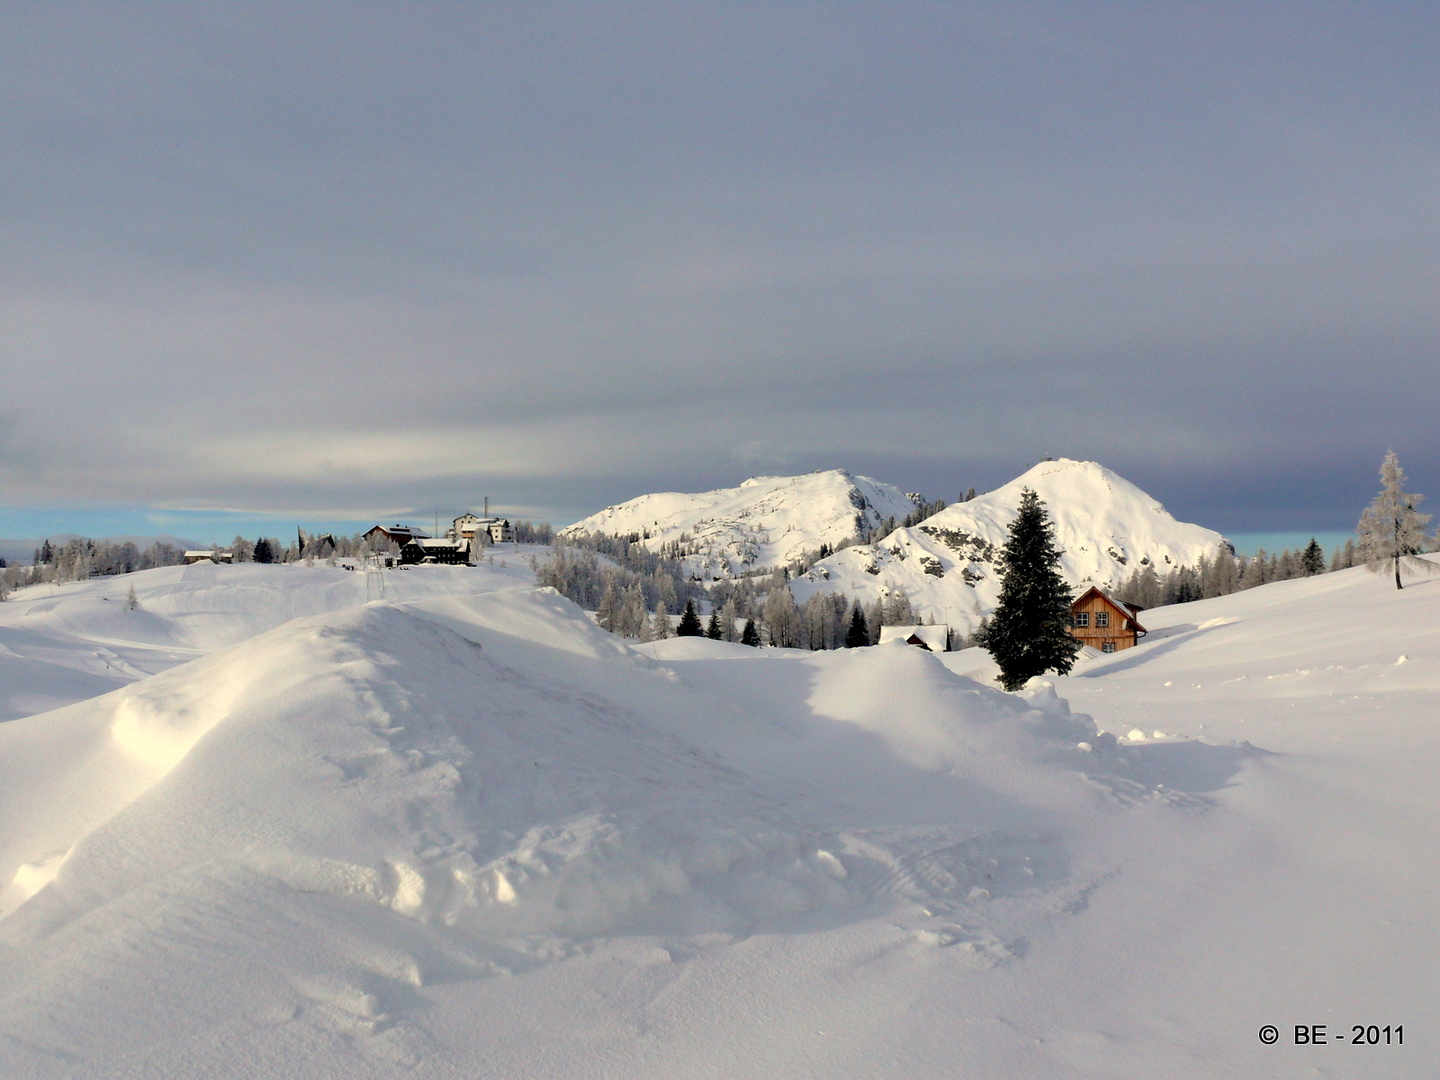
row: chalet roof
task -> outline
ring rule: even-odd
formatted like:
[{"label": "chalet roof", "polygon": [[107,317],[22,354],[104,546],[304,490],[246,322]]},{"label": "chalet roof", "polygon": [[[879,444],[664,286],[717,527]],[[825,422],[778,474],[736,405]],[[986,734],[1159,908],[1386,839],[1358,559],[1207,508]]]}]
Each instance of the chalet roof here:
[{"label": "chalet roof", "polygon": [[421,530],[397,523],[389,527],[378,525],[367,531],[366,536],[378,531],[390,537],[396,537],[405,536],[420,539],[429,537],[429,535]]},{"label": "chalet roof", "polygon": [[1137,615],[1139,609],[1110,597],[1097,587],[1092,586],[1073,601],[1071,607],[1072,612],[1093,595],[1099,598],[1124,618],[1129,620],[1138,633],[1148,633],[1147,629],[1138,622]]},{"label": "chalet roof", "polygon": [[948,636],[948,624],[925,624],[904,626],[885,626],[881,627],[880,643],[883,644],[892,640],[907,641],[912,637],[918,638],[932,652],[945,652]]}]

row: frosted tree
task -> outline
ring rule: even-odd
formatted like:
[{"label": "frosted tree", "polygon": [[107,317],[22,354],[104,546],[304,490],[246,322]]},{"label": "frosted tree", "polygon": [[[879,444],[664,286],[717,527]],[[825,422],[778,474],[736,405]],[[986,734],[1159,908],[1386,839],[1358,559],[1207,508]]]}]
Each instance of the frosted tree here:
[{"label": "frosted tree", "polygon": [[733,596],[726,600],[721,610],[720,621],[723,640],[730,642],[734,642],[738,640],[736,625],[738,613],[734,597]]},{"label": "frosted tree", "polygon": [[674,635],[668,608],[666,602],[662,599],[657,604],[650,625],[648,640],[664,640]]},{"label": "frosted tree", "polygon": [[638,584],[633,584],[625,590],[625,597],[615,631],[627,638],[638,638],[648,632],[648,620],[643,593]]},{"label": "frosted tree", "polygon": [[799,643],[799,612],[788,586],[782,586],[771,591],[765,602],[763,617],[770,639],[770,645],[777,647],[796,647]]},{"label": "frosted tree", "polygon": [[607,575],[601,599],[597,611],[597,624],[600,628],[612,632],[616,632],[620,604],[620,600],[614,575]]},{"label": "frosted tree", "polygon": [[129,585],[129,589],[125,603],[125,609],[128,611],[134,611],[140,607],[140,603],[133,582]]},{"label": "frosted tree", "polygon": [[1263,548],[1259,548],[1254,556],[1246,562],[1240,577],[1240,589],[1247,589],[1254,588],[1266,583],[1269,579],[1269,572],[1267,555]]},{"label": "frosted tree", "polygon": [[1383,489],[1361,515],[1357,528],[1357,557],[1373,572],[1379,574],[1392,570],[1397,590],[1402,588],[1402,569],[1425,573],[1437,570],[1435,565],[1417,557],[1425,542],[1424,527],[1431,515],[1421,514],[1415,508],[1424,496],[1403,492],[1405,478],[1395,453],[1391,451],[1386,456],[1380,468]]},{"label": "frosted tree", "polygon": [[902,587],[887,595],[884,607],[884,624],[894,626],[915,625],[916,619],[909,595]]}]

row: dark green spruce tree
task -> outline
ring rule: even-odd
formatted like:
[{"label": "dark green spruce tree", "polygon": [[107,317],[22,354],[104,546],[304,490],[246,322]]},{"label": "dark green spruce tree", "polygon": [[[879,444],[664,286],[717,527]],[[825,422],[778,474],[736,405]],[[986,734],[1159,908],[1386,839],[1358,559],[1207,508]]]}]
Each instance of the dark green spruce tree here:
[{"label": "dark green spruce tree", "polygon": [[1052,669],[1062,675],[1069,672],[1082,645],[1070,632],[1071,591],[1056,569],[1061,557],[1047,512],[1035,492],[1027,487],[1022,493],[1018,517],[1008,527],[1010,536],[1003,549],[999,563],[1002,575],[1000,601],[986,628],[983,645],[1001,668],[1001,683],[1009,692],[1021,688],[1028,679]]},{"label": "dark green spruce tree", "polygon": [[718,640],[722,638],[723,633],[719,617],[719,608],[712,608],[712,612],[705,631],[705,636],[712,640]]},{"label": "dark green spruce tree", "polygon": [[861,605],[857,600],[852,606],[850,622],[844,643],[846,648],[868,647],[870,643],[869,638],[869,628]]},{"label": "dark green spruce tree", "polygon": [[1306,577],[1324,573],[1326,568],[1326,564],[1323,554],[1323,550],[1316,539],[1312,537],[1302,553],[1300,562],[1302,572]]},{"label": "dark green spruce tree", "polygon": [[693,599],[687,601],[676,631],[676,636],[703,636],[703,631]]},{"label": "dark green spruce tree", "polygon": [[745,646],[758,647],[762,644],[755,619],[751,618],[746,620],[745,626],[742,632],[740,643]]}]

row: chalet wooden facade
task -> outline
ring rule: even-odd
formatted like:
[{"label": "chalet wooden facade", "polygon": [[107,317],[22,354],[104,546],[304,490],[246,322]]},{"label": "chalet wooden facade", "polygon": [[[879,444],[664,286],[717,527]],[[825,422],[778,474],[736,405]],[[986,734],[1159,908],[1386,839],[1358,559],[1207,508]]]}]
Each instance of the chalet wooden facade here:
[{"label": "chalet wooden facade", "polygon": [[400,561],[401,566],[429,564],[465,565],[470,562],[471,545],[469,541],[444,539],[422,538],[411,540],[401,548]]},{"label": "chalet wooden facade", "polygon": [[1104,653],[1110,653],[1135,646],[1139,638],[1148,632],[1139,622],[1137,616],[1140,609],[1110,598],[1099,589],[1092,586],[1076,599],[1071,606],[1071,633],[1084,644],[1095,648]]}]

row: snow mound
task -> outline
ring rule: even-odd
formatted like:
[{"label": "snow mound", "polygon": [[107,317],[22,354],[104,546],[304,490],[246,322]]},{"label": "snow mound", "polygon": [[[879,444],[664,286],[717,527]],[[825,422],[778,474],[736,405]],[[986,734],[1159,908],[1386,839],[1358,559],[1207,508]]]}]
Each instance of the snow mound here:
[{"label": "snow mound", "polygon": [[823,544],[833,549],[892,518],[902,519],[916,509],[916,503],[896,487],[840,469],[789,477],[756,477],[737,487],[693,494],[661,493],[645,495],[597,513],[562,530],[560,536],[570,538],[593,534],[638,537],[641,544],[654,551],[678,546],[690,571],[707,577],[724,577],[759,568],[780,566],[817,553]]},{"label": "snow mound", "polygon": [[[946,658],[901,645],[813,654],[691,639],[627,647],[549,589],[481,589],[312,613],[94,699],[0,726],[0,1049],[14,1075],[164,1075],[229,1060],[244,1045],[247,1075],[294,1075],[294,1061],[322,1061],[312,1075],[393,1075],[435,1055],[429,1019],[440,1004],[552,992],[565,1009],[599,988],[597,956],[623,979],[740,962],[775,943],[802,950],[843,939],[864,954],[849,971],[973,971],[1019,963],[1115,876],[1108,856],[1076,854],[1080,827],[1126,806],[1195,809],[1170,787],[1188,773],[1223,785],[1236,757],[1204,745],[1123,747],[1059,696],[1053,679],[1007,695],[949,670]],[[468,1012],[442,1026],[452,1040],[475,1027]],[[296,572],[282,579],[301,591],[315,578]],[[1138,756],[1159,748],[1172,756],[1151,763]]]},{"label": "snow mound", "polygon": [[234,647],[94,700],[0,726],[6,800],[0,812],[3,937],[12,944],[103,939],[131,903],[186,911],[216,890],[287,917],[297,897],[325,896],[445,930],[479,970],[510,969],[569,954],[591,938],[622,933],[740,936],[812,917],[908,902],[931,918],[968,911],[977,896],[1056,887],[1065,863],[1049,819],[1054,783],[1043,757],[1097,731],[1042,686],[1028,700],[981,688],[914,648],[776,657],[750,650],[752,671],[735,691],[735,650],[717,642],[692,660],[660,664],[615,641],[550,589],[352,608],[299,619]]},{"label": "snow mound", "polygon": [[1022,490],[1031,487],[1045,504],[1063,553],[1059,569],[1072,586],[1109,588],[1129,577],[1138,566],[1152,566],[1161,577],[1173,567],[1193,565],[1202,557],[1211,557],[1226,540],[1213,530],[1175,520],[1161,504],[1134,485],[1098,463],[1061,459],[1039,464],[1006,485],[967,502],[951,506],[913,527],[899,529],[876,544],[849,547],[818,563],[792,586],[800,603],[815,591],[841,591],[866,601],[904,589],[921,616],[931,615],[962,633],[972,632],[999,600],[998,556],[1017,512]]},{"label": "snow mound", "polygon": [[[376,575],[325,566],[198,563],[59,585],[20,588],[0,608],[0,722],[91,698],[254,637],[298,617],[339,610],[377,599],[399,601],[533,587],[533,575],[518,557],[513,568],[421,567]],[[127,604],[131,587],[140,606],[133,609]]]}]

